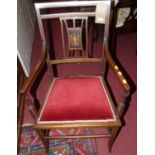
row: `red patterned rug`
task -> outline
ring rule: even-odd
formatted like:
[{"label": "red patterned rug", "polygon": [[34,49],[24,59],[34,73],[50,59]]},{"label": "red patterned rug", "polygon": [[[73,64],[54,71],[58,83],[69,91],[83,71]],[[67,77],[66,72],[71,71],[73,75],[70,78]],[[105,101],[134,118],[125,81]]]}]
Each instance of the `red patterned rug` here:
[{"label": "red patterned rug", "polygon": [[[50,140],[50,145],[49,143],[50,150],[49,155],[97,155],[95,143],[95,140],[93,139],[68,139],[66,140],[60,139],[56,140]],[[20,146],[19,151],[19,155],[45,155],[45,152],[44,147],[37,134],[32,128],[32,127],[28,126],[30,127],[23,127],[22,132]],[[50,131],[50,134],[53,135],[63,135],[68,134],[73,135],[71,134],[79,135],[88,134],[92,134],[93,131],[89,129],[73,129],[67,130],[69,129],[64,130],[60,130],[60,129],[58,130],[54,130]]]}]

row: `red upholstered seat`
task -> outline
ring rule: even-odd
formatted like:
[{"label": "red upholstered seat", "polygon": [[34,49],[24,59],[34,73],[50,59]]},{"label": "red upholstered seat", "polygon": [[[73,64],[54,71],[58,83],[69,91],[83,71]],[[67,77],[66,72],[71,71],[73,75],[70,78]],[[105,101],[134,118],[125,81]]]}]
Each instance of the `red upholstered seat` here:
[{"label": "red upholstered seat", "polygon": [[54,80],[52,85],[47,96],[45,103],[40,114],[39,121],[40,122],[45,122],[47,123],[51,121],[74,121],[74,120],[78,121],[89,120],[87,121],[94,120],[101,120],[105,121],[109,120],[113,120],[115,119],[114,114],[103,83],[101,77],[96,76],[90,77],[84,77],[79,76],[81,77],[77,77],[59,78]]}]

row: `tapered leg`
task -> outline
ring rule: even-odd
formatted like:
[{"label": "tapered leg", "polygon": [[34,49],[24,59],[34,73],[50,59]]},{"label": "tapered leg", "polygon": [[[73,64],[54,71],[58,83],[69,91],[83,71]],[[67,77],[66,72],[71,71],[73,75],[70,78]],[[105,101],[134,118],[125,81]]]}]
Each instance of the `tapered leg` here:
[{"label": "tapered leg", "polygon": [[44,132],[40,130],[36,130],[36,131],[38,134],[45,148],[46,152],[47,155],[48,155],[49,151],[49,145],[48,140],[43,136],[45,136]]},{"label": "tapered leg", "polygon": [[115,140],[118,132],[119,130],[118,126],[117,128],[115,127],[116,128],[111,128],[111,137],[109,138],[108,145],[109,152],[111,153],[112,147]]}]

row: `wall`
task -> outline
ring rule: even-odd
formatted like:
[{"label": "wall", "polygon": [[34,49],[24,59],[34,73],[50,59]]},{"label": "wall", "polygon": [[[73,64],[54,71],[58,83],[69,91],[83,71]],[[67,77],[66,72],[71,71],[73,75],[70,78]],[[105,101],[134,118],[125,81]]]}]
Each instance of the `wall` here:
[{"label": "wall", "polygon": [[34,37],[35,21],[36,19],[35,14],[34,5],[32,2],[32,0],[17,0],[17,51],[18,57],[25,73],[28,78],[30,71],[30,63],[31,59],[32,47]]}]

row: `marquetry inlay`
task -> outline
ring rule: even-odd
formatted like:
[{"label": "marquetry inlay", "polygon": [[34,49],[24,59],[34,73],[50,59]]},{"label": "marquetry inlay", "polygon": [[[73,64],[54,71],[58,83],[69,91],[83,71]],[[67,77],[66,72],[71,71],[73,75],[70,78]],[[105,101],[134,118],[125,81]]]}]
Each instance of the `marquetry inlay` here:
[{"label": "marquetry inlay", "polygon": [[118,66],[115,65],[114,67],[117,71],[118,70]]},{"label": "marquetry inlay", "polygon": [[[74,17],[68,18],[70,17],[63,17],[65,18],[60,18],[61,26],[62,42],[63,48],[63,52],[65,57],[88,56],[88,49],[87,44],[88,40],[87,36],[88,38],[88,22],[87,24],[88,17]],[[64,40],[66,40],[65,38],[64,31],[68,32],[67,33],[67,41]],[[85,44],[85,46],[83,46],[83,41]]]},{"label": "marquetry inlay", "polygon": [[118,74],[121,75],[123,74],[119,71]]},{"label": "marquetry inlay", "polygon": [[80,28],[68,28],[68,34],[69,46],[69,50],[78,49],[82,49],[82,35],[81,37],[82,29]]},{"label": "marquetry inlay", "polygon": [[125,84],[127,84],[127,81],[124,79],[121,81]]}]

